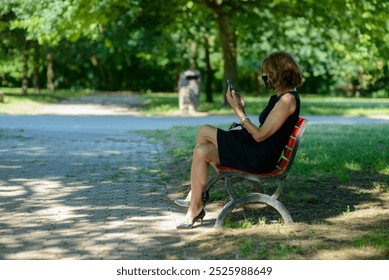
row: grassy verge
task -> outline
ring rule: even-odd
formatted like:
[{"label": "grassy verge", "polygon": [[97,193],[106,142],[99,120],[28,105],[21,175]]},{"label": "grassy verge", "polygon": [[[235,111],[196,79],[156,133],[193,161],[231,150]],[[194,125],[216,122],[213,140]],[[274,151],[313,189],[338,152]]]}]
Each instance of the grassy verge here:
[{"label": "grassy verge", "polygon": [[[389,148],[387,144],[389,132],[389,126],[382,124],[376,124],[372,125],[309,125],[307,130],[301,142],[301,146],[298,153],[296,161],[293,167],[294,173],[298,173],[298,176],[305,180],[313,178],[319,180],[330,177],[342,182],[350,182],[355,174],[374,175],[389,175],[389,164],[387,160],[389,157]],[[191,157],[194,141],[197,131],[197,127],[185,126],[177,126],[168,130],[146,131],[141,133],[146,135],[151,139],[157,139],[167,145],[169,153],[179,161],[185,160]],[[228,125],[220,125],[221,128],[227,128]],[[170,143],[175,143],[171,147]]]},{"label": "grassy verge", "polygon": [[[389,116],[389,99],[354,98],[334,97],[330,97],[311,95],[301,95],[302,100],[301,115],[332,115],[355,116]],[[147,106],[141,109],[144,113],[152,115],[167,114],[176,114],[179,112],[178,107],[178,98],[176,93],[152,93],[141,96],[146,102]],[[231,108],[222,106],[223,98],[220,94],[214,94],[214,103],[205,103],[205,95],[202,95],[200,105],[198,111],[214,114],[231,114]],[[260,97],[249,95],[245,95],[246,105],[246,109],[247,113],[256,115],[267,103],[269,96]]]},{"label": "grassy verge", "polygon": [[[302,102],[301,115],[331,115],[354,116],[389,116],[389,99],[349,98],[317,96],[318,95],[302,95]],[[48,104],[54,104],[67,99],[75,98],[86,95],[91,95],[96,94],[92,91],[84,91],[58,90],[53,93],[46,91],[36,94],[31,91],[25,95],[20,94],[20,89],[16,89],[0,88],[5,94],[4,103],[0,103],[0,113],[11,114],[29,114]],[[138,95],[138,97],[144,100],[147,105],[138,109],[146,115],[175,115],[179,114],[178,103],[178,95],[175,93],[152,93],[148,94]],[[201,96],[201,100],[199,108],[199,112],[214,114],[232,114],[231,108],[222,106],[223,98],[222,94],[214,94],[214,103],[206,103],[204,94]],[[248,93],[245,97],[246,103],[246,111],[250,114],[257,115],[260,110],[265,106],[268,100],[268,96],[261,97],[253,96]],[[122,91],[120,95],[126,95]]]},{"label": "grassy verge", "polygon": [[53,92],[46,90],[41,90],[40,93],[35,93],[31,90],[28,90],[27,94],[22,94],[18,88],[0,88],[0,89],[5,95],[7,103],[11,103],[11,101],[17,102],[30,101],[45,104],[51,104],[60,101],[75,98],[87,95],[91,95],[94,94],[94,91],[86,90],[56,90]]},{"label": "grassy verge", "polygon": [[0,113],[11,114],[27,114],[32,113],[46,105],[51,104],[55,104],[62,101],[87,95],[93,94],[93,92],[87,90],[83,91],[61,90],[57,90],[54,92],[50,92],[46,90],[43,90],[39,93],[35,93],[31,90],[28,91],[27,94],[21,94],[20,89],[16,88],[0,88],[0,90],[5,94],[3,103],[0,103]]},{"label": "grassy verge", "polygon": [[[296,224],[290,227],[283,226],[278,214],[270,209],[258,210],[247,209],[236,211],[227,221],[227,228],[220,232],[199,238],[190,245],[206,258],[279,259],[389,259],[389,245],[387,233],[389,229],[389,162],[389,148],[387,144],[389,129],[388,125],[309,125],[303,138],[293,167],[288,178],[287,187],[281,195],[280,199],[289,210]],[[171,171],[169,184],[178,185],[189,179],[191,155],[197,127],[174,127],[169,130],[141,132],[151,139],[163,142],[170,158],[167,169]],[[211,201],[227,200],[222,187],[211,194]],[[273,186],[263,186],[264,191],[271,193]],[[176,189],[183,195],[188,189]],[[224,248],[214,251],[210,249],[218,247]],[[237,186],[244,190],[247,186]]]}]

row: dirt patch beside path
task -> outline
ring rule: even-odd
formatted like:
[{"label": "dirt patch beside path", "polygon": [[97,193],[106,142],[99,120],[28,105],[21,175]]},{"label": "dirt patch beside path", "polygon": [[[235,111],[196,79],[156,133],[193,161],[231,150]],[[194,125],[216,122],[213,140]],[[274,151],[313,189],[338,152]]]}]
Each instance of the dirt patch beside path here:
[{"label": "dirt patch beside path", "polygon": [[138,108],[146,105],[144,101],[136,95],[120,94],[99,94],[101,95],[89,96],[83,96],[79,98],[68,100],[55,104],[46,105],[36,110],[36,114],[70,115],[141,115]]}]

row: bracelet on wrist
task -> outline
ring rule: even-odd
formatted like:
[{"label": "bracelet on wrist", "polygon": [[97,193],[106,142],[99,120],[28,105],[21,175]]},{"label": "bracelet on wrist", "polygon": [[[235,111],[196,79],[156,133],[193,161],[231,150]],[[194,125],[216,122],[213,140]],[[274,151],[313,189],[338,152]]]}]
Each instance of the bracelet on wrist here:
[{"label": "bracelet on wrist", "polygon": [[241,121],[242,126],[247,119],[248,121],[248,118],[247,117],[243,117],[243,118]]}]

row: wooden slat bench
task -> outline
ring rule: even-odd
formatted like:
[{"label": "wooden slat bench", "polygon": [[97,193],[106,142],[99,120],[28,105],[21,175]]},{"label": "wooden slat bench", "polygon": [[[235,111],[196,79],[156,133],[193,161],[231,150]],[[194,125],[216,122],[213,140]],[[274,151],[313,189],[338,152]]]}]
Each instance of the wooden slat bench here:
[{"label": "wooden slat bench", "polygon": [[[276,167],[272,172],[259,174],[223,166],[215,166],[217,173],[215,176],[209,178],[205,186],[203,196],[203,204],[207,201],[209,196],[209,192],[217,181],[224,179],[227,190],[230,196],[230,200],[224,207],[219,214],[215,223],[215,227],[222,227],[226,218],[233,209],[249,204],[264,204],[272,207],[278,211],[287,225],[293,224],[292,218],[289,212],[283,204],[278,199],[285,186],[286,177],[293,163],[299,144],[301,138],[307,125],[307,120],[300,117],[284,149]],[[243,180],[248,180],[255,188],[256,192],[249,193],[239,196],[233,188],[233,184]],[[268,182],[277,182],[278,184],[277,188],[271,196],[260,192],[260,186]]]}]

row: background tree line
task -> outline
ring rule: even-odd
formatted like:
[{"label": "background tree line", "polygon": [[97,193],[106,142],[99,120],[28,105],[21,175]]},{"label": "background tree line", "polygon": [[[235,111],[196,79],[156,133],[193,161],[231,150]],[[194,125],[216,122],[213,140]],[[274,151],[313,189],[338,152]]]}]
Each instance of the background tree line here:
[{"label": "background tree line", "polygon": [[322,1],[256,0],[104,0],[0,0],[0,87],[21,87],[24,93],[31,86],[38,92],[43,87],[53,90],[57,88],[110,90],[155,91],[175,91],[179,72],[193,66],[201,71],[208,102],[212,100],[212,92],[222,91],[226,77],[232,79],[240,90],[261,93],[262,89],[259,83],[261,60],[266,54],[276,50],[286,50],[294,54],[304,71],[305,82],[302,91],[311,93],[361,95],[379,97],[389,97],[389,0],[326,0]]}]

